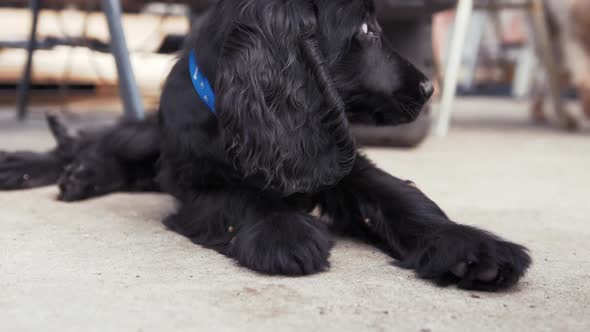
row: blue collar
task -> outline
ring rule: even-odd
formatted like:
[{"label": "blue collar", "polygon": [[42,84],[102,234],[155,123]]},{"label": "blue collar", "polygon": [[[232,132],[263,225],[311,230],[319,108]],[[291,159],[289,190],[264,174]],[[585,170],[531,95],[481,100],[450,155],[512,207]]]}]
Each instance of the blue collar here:
[{"label": "blue collar", "polygon": [[193,86],[195,90],[201,99],[209,108],[212,113],[216,115],[215,106],[215,94],[212,88],[210,83],[205,75],[200,71],[198,66],[194,48],[190,52],[189,62],[190,74]]}]

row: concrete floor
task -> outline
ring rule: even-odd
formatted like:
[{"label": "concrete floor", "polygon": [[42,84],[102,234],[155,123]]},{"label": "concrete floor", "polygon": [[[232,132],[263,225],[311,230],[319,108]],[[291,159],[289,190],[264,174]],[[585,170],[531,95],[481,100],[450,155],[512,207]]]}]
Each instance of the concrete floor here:
[{"label": "concrete floor", "polygon": [[[192,244],[185,238],[165,230],[159,220],[173,210],[174,203],[164,195],[135,195],[119,194],[87,202],[65,205],[54,200],[57,190],[53,187],[23,192],[0,193],[0,331],[214,331],[221,330],[290,331],[365,331],[590,331],[590,129],[575,134],[529,126],[525,105],[493,100],[460,101],[451,135],[445,139],[430,139],[417,150],[368,149],[367,153],[381,166],[394,174],[413,180],[456,220],[488,229],[529,247],[535,263],[516,289],[500,294],[479,293],[439,288],[391,265],[391,259],[371,247],[340,239],[332,252],[330,272],[303,278],[290,278],[262,276],[237,266],[225,257]],[[11,114],[0,112],[0,148],[42,148],[52,144],[38,120],[23,126],[15,126]]]}]

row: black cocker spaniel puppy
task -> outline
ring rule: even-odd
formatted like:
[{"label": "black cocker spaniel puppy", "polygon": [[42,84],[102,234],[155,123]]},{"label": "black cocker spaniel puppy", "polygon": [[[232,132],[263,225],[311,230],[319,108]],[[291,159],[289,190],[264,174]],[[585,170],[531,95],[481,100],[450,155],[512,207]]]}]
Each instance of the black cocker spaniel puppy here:
[{"label": "black cocker spaniel puppy", "polygon": [[[336,232],[370,241],[399,261],[398,265],[415,270],[420,277],[432,279],[439,284],[455,284],[464,289],[498,290],[515,284],[531,263],[525,247],[501,239],[484,231],[452,222],[438,206],[410,183],[386,174],[357,152],[348,119],[376,124],[397,124],[413,121],[433,92],[433,87],[424,75],[397,54],[383,36],[371,0],[222,0],[216,4],[197,33],[189,39],[185,50],[169,76],[161,98],[160,123],[163,144],[159,177],[163,188],[180,201],[179,211],[165,220],[166,225],[200,245],[214,249],[251,269],[268,274],[303,275],[326,270],[332,241],[323,222],[306,212],[317,205],[332,221],[328,227]],[[200,76],[208,79],[215,94],[215,105],[194,83]],[[191,61],[196,62],[196,70],[191,72]]]},{"label": "black cocker spaniel puppy", "polygon": [[[241,265],[266,274],[307,275],[327,269],[332,241],[328,231],[368,241],[395,258],[398,266],[415,270],[417,275],[443,285],[456,284],[463,289],[498,290],[513,286],[525,272],[531,261],[526,249],[482,230],[452,222],[440,208],[409,181],[400,180],[375,167],[366,157],[358,153],[349,126],[349,121],[386,125],[405,123],[414,120],[433,92],[433,86],[422,73],[395,52],[383,35],[375,16],[372,0],[221,0],[210,11],[203,24],[187,41],[185,49],[168,77],[161,99],[158,132],[154,123],[123,123],[94,138],[90,147],[76,148],[77,162],[57,163],[70,166],[60,173],[62,196],[75,191],[64,184],[68,178],[75,184],[90,177],[80,172],[80,165],[98,165],[103,175],[98,181],[82,181],[87,192],[102,193],[140,187],[120,184],[151,182],[157,159],[159,187],[179,200],[178,211],[164,220],[168,227],[197,243],[235,259]],[[309,214],[314,207],[320,207],[322,220]],[[62,149],[81,145],[75,140],[69,140]],[[0,159],[0,187],[2,183],[2,163]],[[22,172],[5,173],[20,177]],[[77,195],[82,198],[96,195]]]}]

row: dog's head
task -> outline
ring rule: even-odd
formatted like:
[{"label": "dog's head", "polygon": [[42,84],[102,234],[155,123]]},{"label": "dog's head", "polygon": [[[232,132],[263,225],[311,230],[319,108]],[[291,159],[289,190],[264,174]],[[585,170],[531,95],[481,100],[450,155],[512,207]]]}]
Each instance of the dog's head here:
[{"label": "dog's head", "polygon": [[345,103],[347,115],[356,121],[380,125],[394,125],[410,122],[416,119],[425,104],[430,98],[434,91],[433,85],[427,77],[407,60],[399,55],[384,34],[376,18],[372,0],[317,0],[318,32],[317,37],[324,53],[335,86]]},{"label": "dog's head", "polygon": [[100,145],[100,137],[104,134],[104,130],[88,131],[79,131],[69,127],[61,117],[55,114],[48,114],[46,118],[48,126],[57,144],[55,151],[61,162],[62,168],[57,182],[59,189],[58,199],[67,202],[77,201],[107,194],[122,189],[125,183],[119,163],[115,157],[104,151]]},{"label": "dog's head", "polygon": [[58,199],[67,202],[77,201],[104,195],[125,189],[126,183],[126,179],[119,163],[116,159],[93,150],[89,150],[76,158],[71,163],[67,165],[58,181],[59,191]]},{"label": "dog's head", "polygon": [[209,45],[220,53],[201,51],[205,56],[204,63],[215,63],[209,73],[214,77],[221,135],[231,160],[247,179],[284,195],[300,192],[311,192],[332,185],[352,170],[357,150],[349,126],[347,116],[363,117],[376,124],[396,124],[413,121],[432,93],[432,86],[423,74],[396,53],[383,35],[376,19],[372,0],[226,0],[218,3],[197,40],[197,49]]},{"label": "dog's head", "polygon": [[[57,199],[63,201],[72,202],[100,196],[119,191],[128,191],[136,189],[151,189],[154,165],[159,153],[159,139],[157,127],[151,119],[140,122],[122,122],[113,127],[82,131],[74,131],[69,128],[56,116],[48,116],[47,120],[52,133],[57,143],[56,152],[60,158],[64,167],[57,182],[60,191]],[[137,186],[143,186],[145,181],[146,188]]]}]

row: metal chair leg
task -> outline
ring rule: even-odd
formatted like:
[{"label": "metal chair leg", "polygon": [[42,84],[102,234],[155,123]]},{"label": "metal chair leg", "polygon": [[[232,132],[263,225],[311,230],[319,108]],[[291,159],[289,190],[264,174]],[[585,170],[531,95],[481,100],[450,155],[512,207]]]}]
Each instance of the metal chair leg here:
[{"label": "metal chair leg", "polygon": [[115,58],[118,74],[120,94],[123,100],[125,114],[128,118],[135,119],[142,119],[145,117],[144,110],[130,61],[126,42],[121,21],[122,19],[120,0],[102,0],[103,10],[106,16],[109,28],[111,39],[111,49]]},{"label": "metal chair leg", "polygon": [[27,57],[25,66],[17,94],[17,118],[23,121],[27,114],[32,71],[33,54],[37,46],[37,35],[36,35],[41,2],[40,0],[31,0],[30,5],[32,17],[32,20],[29,38],[27,45]]}]

